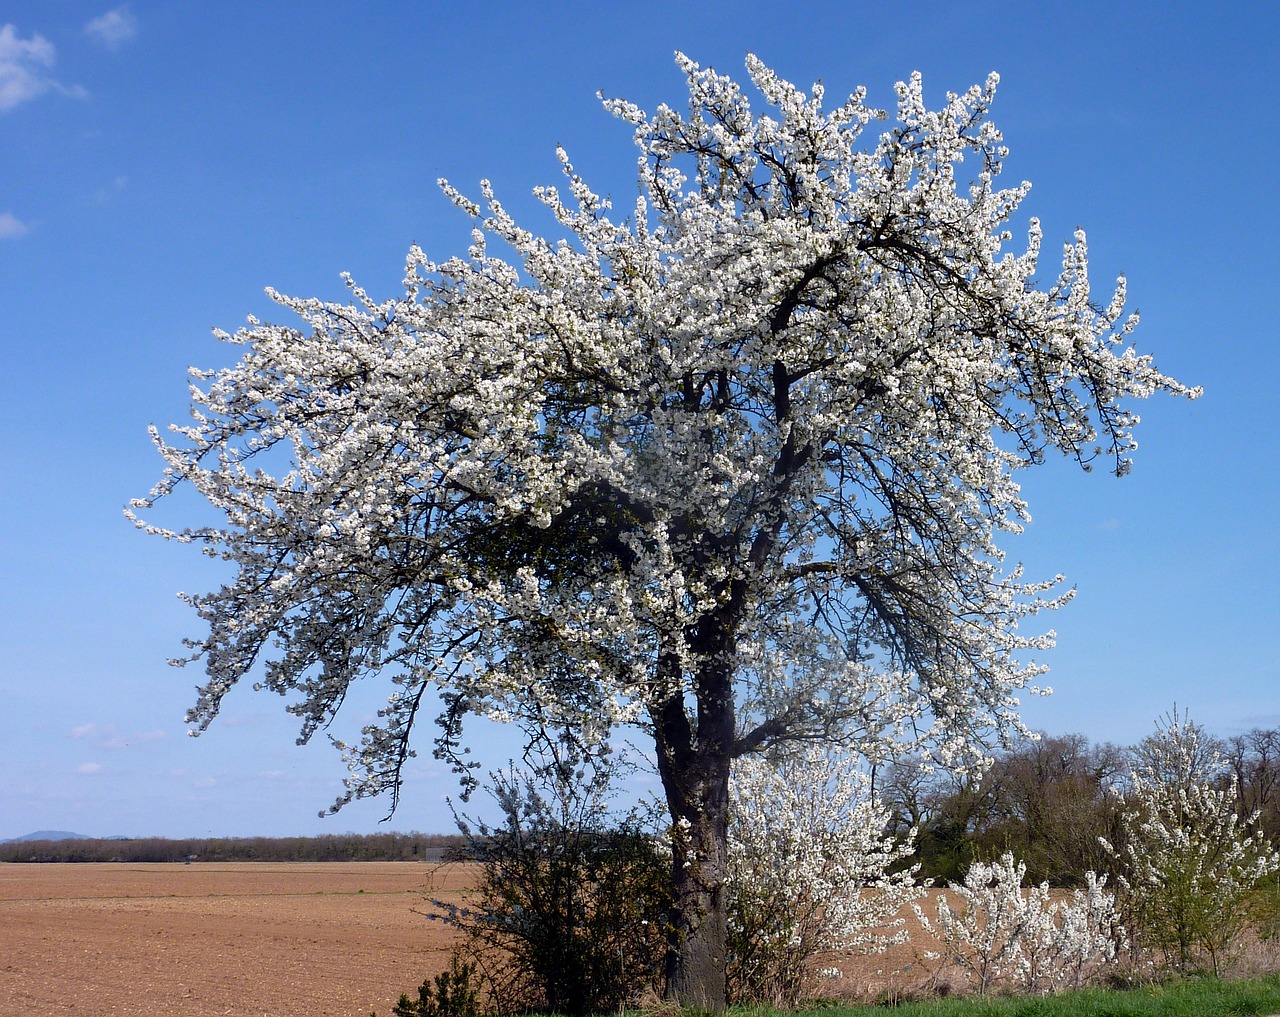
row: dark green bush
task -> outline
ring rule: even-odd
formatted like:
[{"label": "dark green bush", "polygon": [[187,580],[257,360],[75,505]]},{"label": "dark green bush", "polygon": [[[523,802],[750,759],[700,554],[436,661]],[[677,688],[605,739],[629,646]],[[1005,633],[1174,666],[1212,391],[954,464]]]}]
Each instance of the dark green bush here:
[{"label": "dark green bush", "polygon": [[615,1011],[660,988],[670,899],[670,863],[634,814],[618,818],[607,807],[610,767],[606,761],[577,758],[570,767],[558,761],[525,772],[509,771],[493,775],[491,791],[504,817],[498,826],[458,822],[469,838],[469,854],[482,868],[478,885],[464,908],[436,901],[437,916],[465,932],[467,947],[480,962],[490,983],[495,1008],[503,1012],[536,1010],[572,1015]]},{"label": "dark green bush", "polygon": [[418,1000],[413,1000],[406,994],[402,994],[391,1012],[396,1017],[478,1017],[480,1012],[478,990],[473,981],[476,966],[462,961],[456,950],[451,959],[450,969],[435,976],[434,986],[430,980],[424,980],[418,991]]}]

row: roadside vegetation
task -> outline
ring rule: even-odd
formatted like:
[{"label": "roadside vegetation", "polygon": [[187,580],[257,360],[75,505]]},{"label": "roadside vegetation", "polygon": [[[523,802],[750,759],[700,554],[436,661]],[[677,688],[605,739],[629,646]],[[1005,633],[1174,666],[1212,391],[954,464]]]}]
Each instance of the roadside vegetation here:
[{"label": "roadside vegetation", "polygon": [[[902,762],[879,780],[849,759],[818,750],[753,760],[733,772],[726,881],[728,919],[727,999],[746,1014],[821,1012],[854,1015],[885,1012],[854,1005],[893,1005],[902,1016],[1280,1014],[1280,856],[1267,832],[1275,822],[1280,766],[1272,731],[1220,742],[1175,710],[1142,743],[1126,749],[1090,746],[1084,738],[1041,738],[1006,752],[980,776],[960,778]],[[464,904],[434,901],[428,915],[459,932],[451,970],[401,998],[394,1017],[443,1017],[552,1012],[570,1015],[660,1010],[667,940],[669,839],[681,834],[660,812],[618,814],[611,808],[612,760],[556,749],[490,777],[490,792],[505,819],[494,826],[458,821],[482,876]]]},{"label": "roadside vegetation", "polygon": [[[894,1000],[865,1005],[852,1005],[821,1001],[801,1010],[787,1011],[765,1006],[731,1005],[728,1017],[931,1017],[1252,1017],[1280,1014],[1280,976],[1272,975],[1260,978],[1225,981],[1209,977],[1119,990],[1097,989],[1077,990],[1050,997],[990,997],[940,998],[910,1001]],[[447,997],[445,1005],[435,1010],[429,1002],[423,1009],[397,1008],[392,1012],[398,1017],[474,1017],[479,1011],[471,999],[471,1009],[453,1007],[454,997]],[[627,1012],[635,1017],[674,1017],[681,1012],[675,1008],[655,1006]]]}]

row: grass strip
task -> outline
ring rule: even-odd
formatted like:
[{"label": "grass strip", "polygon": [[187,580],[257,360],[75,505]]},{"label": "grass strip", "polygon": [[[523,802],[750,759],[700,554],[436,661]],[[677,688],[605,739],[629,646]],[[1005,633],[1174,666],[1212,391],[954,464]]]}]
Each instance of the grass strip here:
[{"label": "grass strip", "polygon": [[[788,1017],[1241,1017],[1280,1014],[1280,974],[1258,979],[1231,981],[1206,978],[1128,990],[1087,990],[1043,997],[977,997],[942,999],[878,1006],[827,1005],[794,1013]],[[783,1017],[779,1010],[731,1007],[732,1017]]]}]

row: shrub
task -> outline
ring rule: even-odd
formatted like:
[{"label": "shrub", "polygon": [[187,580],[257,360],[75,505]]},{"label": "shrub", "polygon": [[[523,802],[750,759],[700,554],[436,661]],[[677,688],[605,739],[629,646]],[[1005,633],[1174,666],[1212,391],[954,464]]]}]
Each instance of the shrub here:
[{"label": "shrub", "polygon": [[889,814],[872,800],[867,778],[851,759],[811,750],[776,761],[746,756],[735,761],[731,777],[728,876],[729,948],[728,979],[731,999],[794,1006],[812,981],[814,958],[826,952],[875,952],[906,938],[903,922],[896,917],[903,905],[923,892],[914,884],[914,868],[905,865],[911,846],[884,834]]},{"label": "shrub", "polygon": [[608,784],[614,768],[606,757],[584,758],[574,755],[568,761],[554,757],[524,772],[512,768],[492,776],[491,792],[503,818],[496,827],[459,818],[459,827],[469,839],[469,853],[482,867],[478,885],[464,907],[436,901],[437,916],[465,932],[467,947],[485,970],[496,1008],[502,1011],[537,1009],[571,1015],[615,1011],[658,987],[665,956],[670,877],[669,864],[635,814],[615,818],[607,808]]},{"label": "shrub", "polygon": [[936,898],[936,919],[930,920],[918,905],[913,905],[920,924],[941,942],[946,958],[966,973],[977,992],[984,996],[1000,983],[1008,983],[1025,992],[1042,993],[1068,985],[1079,987],[1102,966],[1114,959],[1123,936],[1116,914],[1114,897],[1103,889],[1105,880],[1091,872],[1086,875],[1086,889],[1073,891],[1072,898],[1054,903],[1048,883],[1023,888],[1026,865],[1007,853],[991,864],[976,862],[970,866],[963,883],[950,886],[960,905],[955,910],[942,894]]},{"label": "shrub", "polygon": [[434,984],[428,979],[418,988],[418,1000],[411,1000],[407,994],[402,994],[392,1010],[393,1017],[478,1017],[480,1012],[478,990],[472,980],[475,973],[475,965],[461,961],[459,954],[456,950],[452,955],[450,969],[435,976]]},{"label": "shrub", "polygon": [[1112,851],[1122,869],[1120,881],[1126,918],[1139,946],[1160,955],[1166,966],[1179,971],[1206,969],[1219,975],[1236,941],[1253,920],[1255,907],[1266,897],[1260,891],[1267,877],[1280,870],[1280,857],[1260,832],[1248,832],[1256,814],[1243,823],[1236,811],[1237,792],[1234,776],[1224,778],[1221,759],[1196,725],[1174,712],[1161,723],[1155,736],[1145,740],[1132,779],[1132,791],[1122,817],[1123,845]]}]

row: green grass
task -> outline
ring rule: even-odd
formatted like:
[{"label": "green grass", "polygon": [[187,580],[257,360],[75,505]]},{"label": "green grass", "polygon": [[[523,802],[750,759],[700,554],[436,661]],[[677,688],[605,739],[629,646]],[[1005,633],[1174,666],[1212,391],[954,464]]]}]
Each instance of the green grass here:
[{"label": "green grass", "polygon": [[[908,1003],[892,1006],[854,1006],[834,1005],[804,1010],[789,1017],[977,1017],[1229,1017],[1280,1014],[1280,974],[1259,979],[1235,982],[1201,978],[1174,984],[1122,991],[1090,990],[1047,997],[1023,998],[957,998]],[[779,1011],[731,1007],[731,1017],[779,1017]]]}]

